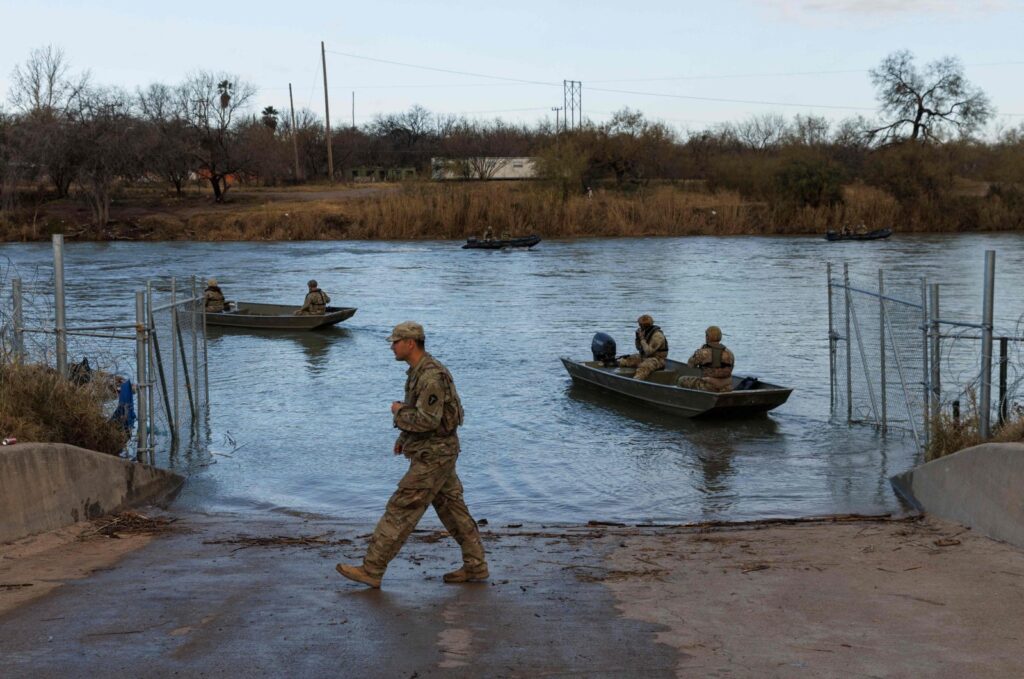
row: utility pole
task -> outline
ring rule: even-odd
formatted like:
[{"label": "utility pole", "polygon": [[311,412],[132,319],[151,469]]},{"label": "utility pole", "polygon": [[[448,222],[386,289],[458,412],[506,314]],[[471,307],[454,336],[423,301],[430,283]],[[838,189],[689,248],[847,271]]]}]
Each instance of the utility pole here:
[{"label": "utility pole", "polygon": [[327,152],[328,162],[328,177],[330,182],[334,183],[334,176],[333,155],[331,137],[331,129],[329,111],[328,87],[326,63],[325,48],[324,42],[321,40],[322,61],[324,86],[325,106],[325,119]]},{"label": "utility pole", "polygon": [[295,181],[299,182],[299,160],[297,144],[297,136],[296,121],[294,109],[294,103],[291,83],[289,83],[289,93],[291,117],[291,126],[293,147],[294,159],[294,171]]},{"label": "utility pole", "polygon": [[355,121],[355,91],[352,91],[352,128],[354,131],[356,126]]},{"label": "utility pole", "polygon": [[550,108],[556,113],[556,121],[555,132],[558,133],[560,128],[559,127],[559,112],[564,109],[561,107],[554,107]]},{"label": "utility pole", "polygon": [[582,121],[582,85],[581,81],[563,80],[563,103],[566,113],[564,117],[564,127],[568,129],[581,127]]}]

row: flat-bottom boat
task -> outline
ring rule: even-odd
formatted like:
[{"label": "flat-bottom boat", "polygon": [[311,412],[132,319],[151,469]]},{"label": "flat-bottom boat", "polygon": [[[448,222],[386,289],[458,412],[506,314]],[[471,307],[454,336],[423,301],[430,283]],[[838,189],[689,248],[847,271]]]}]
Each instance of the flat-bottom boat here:
[{"label": "flat-bottom boat", "polygon": [[831,241],[862,241],[884,239],[892,235],[893,231],[887,228],[883,228],[863,233],[845,233],[833,231],[828,231],[825,236],[826,240]]},{"label": "flat-bottom boat", "polygon": [[466,243],[462,246],[462,249],[488,249],[523,248],[531,248],[536,245],[542,240],[537,234],[528,236],[508,239],[498,239],[480,240],[476,238],[469,238]]},{"label": "flat-bottom boat", "polygon": [[634,378],[635,369],[612,366],[596,361],[579,361],[562,357],[562,362],[575,384],[595,387],[686,418],[703,417],[740,417],[765,413],[785,403],[793,389],[753,379],[733,376],[733,392],[714,392],[678,387],[677,382],[681,376],[700,376],[701,371],[670,359],[666,361],[666,368],[652,373],[647,380],[638,380]]},{"label": "flat-bottom boat", "polygon": [[353,316],[357,308],[327,306],[325,314],[309,315],[295,315],[300,306],[268,304],[245,302],[231,302],[230,309],[222,312],[206,312],[206,325],[239,328],[282,330],[311,330],[332,326]]}]

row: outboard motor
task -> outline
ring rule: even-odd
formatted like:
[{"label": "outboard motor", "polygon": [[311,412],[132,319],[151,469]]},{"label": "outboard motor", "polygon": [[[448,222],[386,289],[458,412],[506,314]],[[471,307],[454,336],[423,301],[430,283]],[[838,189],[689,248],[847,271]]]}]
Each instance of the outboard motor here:
[{"label": "outboard motor", "polygon": [[617,365],[616,356],[616,344],[614,339],[606,333],[598,332],[593,337],[591,347],[594,361],[598,362],[607,367]]}]

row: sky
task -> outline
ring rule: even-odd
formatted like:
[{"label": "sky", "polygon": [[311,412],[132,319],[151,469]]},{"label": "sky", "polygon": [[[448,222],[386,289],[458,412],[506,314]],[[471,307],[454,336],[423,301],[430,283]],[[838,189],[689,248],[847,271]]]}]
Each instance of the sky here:
[{"label": "sky", "polygon": [[867,71],[895,50],[910,49],[920,65],[948,55],[961,59],[969,80],[984,89],[997,109],[996,128],[1024,124],[1024,0],[652,0],[642,3],[600,0],[521,0],[515,3],[448,1],[329,2],[167,3],[106,1],[0,0],[0,91],[6,108],[12,71],[35,48],[52,45],[63,49],[74,70],[88,70],[95,83],[133,89],[153,82],[176,83],[196,69],[229,73],[258,87],[254,110],[269,105],[287,112],[289,82],[294,86],[295,107],[324,113],[320,42],[325,43],[333,125],[351,122],[354,91],[356,124],[418,104],[434,112],[529,123],[556,116],[551,108],[563,105],[563,80],[581,81],[583,116],[598,123],[626,106],[680,130],[697,130],[766,113],[823,115],[834,120],[858,114],[872,117],[877,105]]}]

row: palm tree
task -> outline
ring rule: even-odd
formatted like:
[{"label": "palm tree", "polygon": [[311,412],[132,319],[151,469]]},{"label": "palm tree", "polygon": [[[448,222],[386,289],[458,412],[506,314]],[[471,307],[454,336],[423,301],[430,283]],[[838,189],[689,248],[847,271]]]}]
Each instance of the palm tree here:
[{"label": "palm tree", "polygon": [[220,95],[220,105],[222,109],[228,108],[232,96],[231,92],[232,88],[232,83],[226,79],[217,84],[218,91]]},{"label": "palm tree", "polygon": [[272,131],[275,131],[278,124],[278,120],[279,112],[272,106],[266,106],[261,113],[262,118],[261,119],[262,123]]}]

